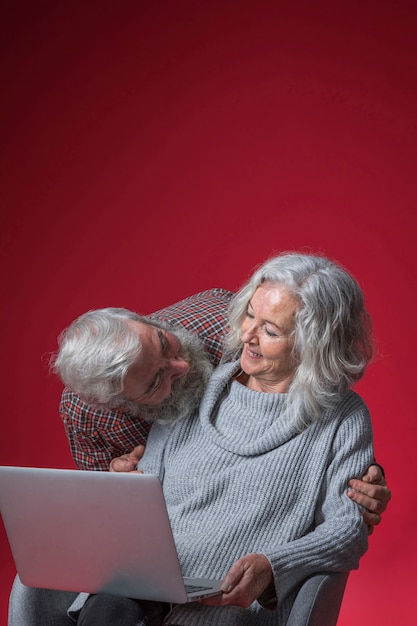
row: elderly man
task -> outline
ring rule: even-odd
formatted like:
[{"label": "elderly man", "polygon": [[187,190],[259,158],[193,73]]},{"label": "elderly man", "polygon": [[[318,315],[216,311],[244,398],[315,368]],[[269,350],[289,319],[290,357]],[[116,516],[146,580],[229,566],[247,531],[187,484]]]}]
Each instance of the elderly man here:
[{"label": "elderly man", "polygon": [[[210,369],[208,365],[217,366],[221,358],[223,339],[227,329],[227,309],[233,293],[222,289],[212,289],[194,295],[144,318],[128,311],[110,310],[103,314],[95,311],[81,316],[66,329],[60,338],[60,346],[53,368],[66,385],[61,398],[60,411],[74,461],[79,469],[108,470],[110,461],[126,453],[139,444],[145,444],[150,427],[150,418],[186,414],[197,405],[204,390],[205,382]],[[137,329],[143,351],[137,363],[132,363],[122,382],[117,368],[121,361],[118,350],[106,353],[104,371],[94,373],[103,385],[99,391],[97,380],[92,380],[92,368],[95,358],[102,359],[105,353],[91,352],[92,331],[100,344],[111,343],[104,320],[98,321],[101,316],[107,317],[107,324],[113,324],[113,336],[120,335],[120,325]],[[148,388],[157,374],[161,377],[158,390]],[[132,349],[131,359],[135,360],[137,346]],[[115,383],[119,388],[103,390]],[[105,326],[99,331],[97,323]],[[115,361],[108,366],[109,357]],[[98,332],[103,336],[98,340]]]},{"label": "elderly man", "polygon": [[[114,471],[130,471],[139,459],[149,431],[152,421],[176,420],[190,413],[199,403],[212,370],[221,360],[223,339],[227,329],[227,309],[233,293],[222,289],[212,289],[195,295],[145,318],[124,309],[107,309],[89,312],[76,320],[61,335],[59,349],[52,367],[66,385],[61,400],[60,411],[74,461],[79,469],[108,470],[111,462]],[[66,623],[63,608],[69,605],[73,594],[68,595],[68,601],[63,592],[47,592],[27,589],[16,579],[12,593],[9,614],[9,626],[32,626],[43,623],[39,617],[46,609],[57,616],[53,623]],[[350,480],[349,497],[364,507],[363,516],[371,531],[389,502],[390,494],[379,466],[372,465],[361,480]]]}]

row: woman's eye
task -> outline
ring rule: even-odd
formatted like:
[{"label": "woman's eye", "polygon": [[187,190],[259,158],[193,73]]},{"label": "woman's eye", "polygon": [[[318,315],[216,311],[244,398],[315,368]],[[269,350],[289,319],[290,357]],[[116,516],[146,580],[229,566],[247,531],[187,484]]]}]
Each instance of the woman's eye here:
[{"label": "woman's eye", "polygon": [[274,332],[269,330],[270,329],[266,328],[265,329],[266,334],[270,337],[276,337],[278,336],[277,333]]}]

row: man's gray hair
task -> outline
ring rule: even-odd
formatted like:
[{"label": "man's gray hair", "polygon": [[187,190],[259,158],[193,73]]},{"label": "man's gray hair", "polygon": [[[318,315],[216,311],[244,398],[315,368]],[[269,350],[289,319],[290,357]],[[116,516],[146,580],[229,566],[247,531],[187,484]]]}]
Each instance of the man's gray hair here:
[{"label": "man's gray hair", "polygon": [[293,357],[296,363],[295,375],[289,388],[287,398],[288,416],[300,430],[319,417],[323,409],[331,406],[356,382],[362,377],[373,355],[372,324],[364,303],[363,293],[355,279],[339,265],[322,256],[292,253],[283,253],[267,261],[256,270],[250,279],[233,298],[229,310],[230,330],[225,342],[225,358],[236,357],[242,350],[241,327],[249,303],[257,288],[267,282],[285,287],[300,303],[295,318]]},{"label": "man's gray hair", "polygon": [[60,377],[63,383],[77,393],[85,401],[94,406],[109,406],[116,407],[124,402],[123,389],[123,381],[129,368],[141,354],[142,346],[138,334],[126,323],[130,320],[139,321],[149,324],[148,320],[127,309],[117,308],[105,308],[87,312],[79,317],[66,329],[60,335],[58,341],[59,348],[51,361],[52,370]]}]

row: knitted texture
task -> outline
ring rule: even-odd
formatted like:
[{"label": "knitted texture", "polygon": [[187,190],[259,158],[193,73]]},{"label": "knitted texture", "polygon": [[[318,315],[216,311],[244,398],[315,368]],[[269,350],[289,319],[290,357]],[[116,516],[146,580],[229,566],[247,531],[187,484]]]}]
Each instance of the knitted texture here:
[{"label": "knitted texture", "polygon": [[211,380],[198,413],[171,426],[156,424],[152,427],[145,455],[140,466],[145,472],[159,475],[162,481],[183,574],[189,576],[222,578],[235,561],[246,554],[259,553],[266,555],[271,564],[278,603],[276,611],[265,608],[266,594],[247,609],[235,607],[208,607],[195,603],[175,607],[164,623],[191,626],[264,625],[285,625],[298,586],[307,576],[320,571],[345,571],[356,568],[367,547],[367,530],[357,507],[346,497],[347,479],[360,476],[373,460],[372,431],[367,407],[356,393],[348,392],[338,406],[325,412],[320,420],[298,434],[283,414],[285,395],[262,393],[250,390],[231,379],[239,364],[227,364],[218,368]]}]

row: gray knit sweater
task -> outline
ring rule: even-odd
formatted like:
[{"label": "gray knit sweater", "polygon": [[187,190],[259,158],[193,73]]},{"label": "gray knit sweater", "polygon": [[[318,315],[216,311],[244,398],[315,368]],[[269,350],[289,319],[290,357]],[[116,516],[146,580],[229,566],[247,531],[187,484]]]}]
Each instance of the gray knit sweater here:
[{"label": "gray knit sweater", "polygon": [[[343,571],[357,568],[359,559],[367,549],[367,530],[357,507],[346,496],[347,480],[351,477],[359,477],[373,460],[372,431],[368,410],[359,396],[350,390],[334,409],[325,411],[321,419],[299,433],[281,416],[285,395],[251,391],[231,378],[238,367],[237,363],[220,366],[212,377],[198,413],[171,426],[154,424],[140,468],[145,472],[158,475],[162,480],[170,518],[184,575],[222,578],[235,561],[246,554],[259,553],[266,555],[272,566],[275,588],[271,589],[247,609],[236,607],[207,607],[197,603],[175,606],[165,623],[192,626],[285,625],[298,585],[307,576],[320,571]],[[276,594],[279,608],[272,610],[267,608],[267,597]]]}]

